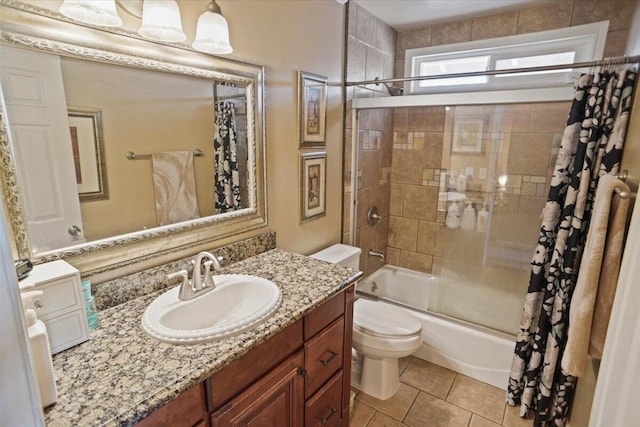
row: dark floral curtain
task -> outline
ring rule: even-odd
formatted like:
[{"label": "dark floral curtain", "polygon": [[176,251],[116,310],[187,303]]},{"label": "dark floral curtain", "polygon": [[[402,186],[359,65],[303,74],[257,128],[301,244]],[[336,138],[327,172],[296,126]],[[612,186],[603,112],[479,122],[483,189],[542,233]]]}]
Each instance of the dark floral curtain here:
[{"label": "dark floral curtain", "polygon": [[228,101],[221,101],[216,103],[215,108],[214,149],[214,166],[215,170],[214,174],[215,184],[215,206],[220,213],[237,210],[242,208],[241,203],[239,177],[236,146],[237,142],[235,119],[235,107],[233,103]]},{"label": "dark floral curtain", "polygon": [[536,250],[531,265],[531,273],[507,391],[507,401],[510,406],[520,405],[520,415],[524,417],[534,411],[536,426],[563,426],[569,413],[577,378],[564,374],[560,365],[566,341],[570,304],[588,228],[596,188],[600,176],[618,172],[636,77],[636,71],[621,70],[616,72],[606,71],[581,76],[576,85],[576,90],[559,151],[544,212]]}]

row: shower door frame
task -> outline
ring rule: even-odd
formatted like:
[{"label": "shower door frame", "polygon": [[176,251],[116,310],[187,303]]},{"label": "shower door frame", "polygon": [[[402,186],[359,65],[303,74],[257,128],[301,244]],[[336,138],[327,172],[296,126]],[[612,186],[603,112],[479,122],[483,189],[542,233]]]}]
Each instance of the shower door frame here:
[{"label": "shower door frame", "polygon": [[434,106],[449,106],[490,105],[526,103],[569,101],[573,100],[574,90],[573,86],[562,87],[533,89],[522,89],[476,92],[462,92],[447,94],[406,95],[406,96],[364,98],[354,98],[352,102],[351,163],[350,201],[349,224],[349,245],[356,246],[356,237],[358,201],[357,201],[359,153],[358,145],[359,123],[359,114],[361,110]]}]

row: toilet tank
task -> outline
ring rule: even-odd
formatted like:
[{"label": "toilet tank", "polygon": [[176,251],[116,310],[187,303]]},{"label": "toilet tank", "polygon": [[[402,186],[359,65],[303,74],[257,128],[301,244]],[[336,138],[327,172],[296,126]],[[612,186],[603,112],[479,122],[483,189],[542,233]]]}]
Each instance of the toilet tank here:
[{"label": "toilet tank", "polygon": [[361,249],[353,246],[342,244],[335,244],[331,246],[313,254],[310,257],[332,263],[339,264],[346,267],[349,267],[355,270],[359,271],[359,260]]}]

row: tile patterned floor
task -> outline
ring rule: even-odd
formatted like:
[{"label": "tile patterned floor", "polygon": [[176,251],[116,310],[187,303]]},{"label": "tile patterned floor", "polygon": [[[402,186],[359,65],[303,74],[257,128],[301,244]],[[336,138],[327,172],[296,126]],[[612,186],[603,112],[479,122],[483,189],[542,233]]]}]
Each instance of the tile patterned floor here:
[{"label": "tile patterned floor", "polygon": [[400,359],[400,389],[392,398],[382,401],[362,393],[357,393],[349,427],[493,427],[497,426],[514,427],[532,427],[532,420],[521,419],[518,415],[518,408],[510,407],[504,403],[505,394],[503,390],[450,370],[414,357]]}]

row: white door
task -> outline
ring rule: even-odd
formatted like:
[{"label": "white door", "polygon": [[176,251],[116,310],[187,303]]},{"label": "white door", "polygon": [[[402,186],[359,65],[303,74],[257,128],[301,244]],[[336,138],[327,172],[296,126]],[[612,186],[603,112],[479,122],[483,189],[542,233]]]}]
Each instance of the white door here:
[{"label": "white door", "polygon": [[24,201],[30,239],[34,252],[41,252],[84,242],[82,222],[64,89],[59,57],[20,49],[1,47],[0,54],[2,92],[5,100],[19,183]]}]

